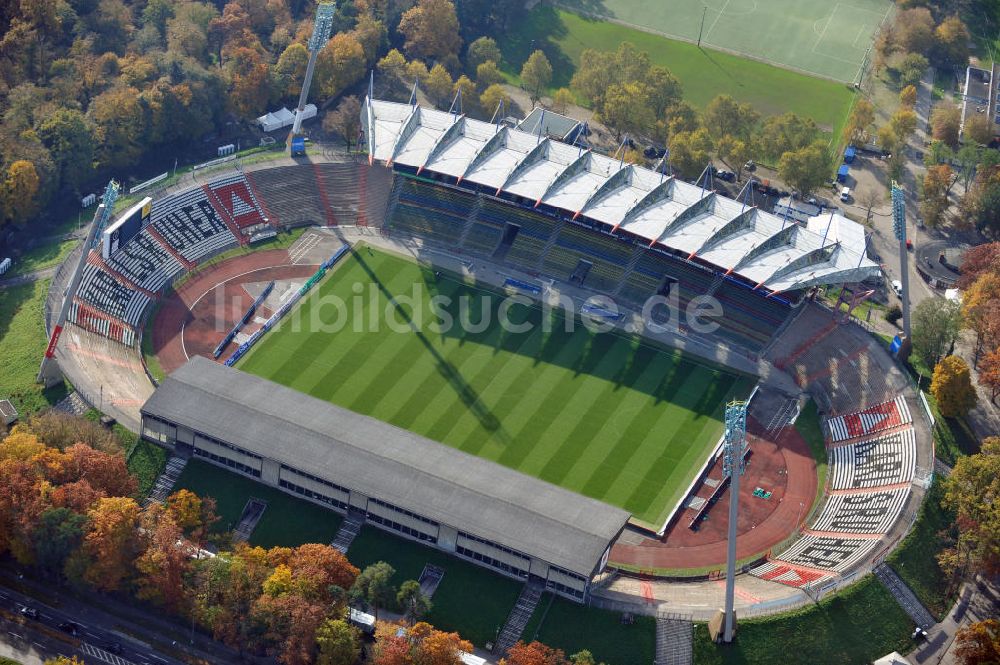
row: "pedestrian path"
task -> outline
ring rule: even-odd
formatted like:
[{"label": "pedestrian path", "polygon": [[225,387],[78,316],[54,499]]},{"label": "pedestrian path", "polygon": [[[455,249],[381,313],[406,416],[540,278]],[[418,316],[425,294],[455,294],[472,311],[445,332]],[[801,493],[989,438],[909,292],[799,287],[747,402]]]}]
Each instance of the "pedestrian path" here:
[{"label": "pedestrian path", "polygon": [[143,502],[143,506],[147,506],[154,502],[164,503],[169,495],[186,465],[188,460],[185,456],[173,455],[167,461],[164,470],[156,480],[150,493]]}]

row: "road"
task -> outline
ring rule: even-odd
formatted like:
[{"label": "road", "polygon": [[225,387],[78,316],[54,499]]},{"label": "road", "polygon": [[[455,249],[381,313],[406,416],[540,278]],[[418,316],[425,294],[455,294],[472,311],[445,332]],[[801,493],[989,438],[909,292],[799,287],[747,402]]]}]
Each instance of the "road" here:
[{"label": "road", "polygon": [[[26,578],[19,578],[10,569],[2,568],[0,576],[0,641],[18,652],[17,658],[27,665],[60,654],[75,655],[87,663],[105,663],[109,665],[184,665],[194,659],[213,665],[253,661],[240,658],[236,652],[200,633],[191,633],[188,627],[163,615],[104,596],[96,596],[87,602],[55,586]],[[79,625],[76,636],[69,635],[58,627],[68,621]],[[37,620],[21,614],[25,605],[39,612]]]}]

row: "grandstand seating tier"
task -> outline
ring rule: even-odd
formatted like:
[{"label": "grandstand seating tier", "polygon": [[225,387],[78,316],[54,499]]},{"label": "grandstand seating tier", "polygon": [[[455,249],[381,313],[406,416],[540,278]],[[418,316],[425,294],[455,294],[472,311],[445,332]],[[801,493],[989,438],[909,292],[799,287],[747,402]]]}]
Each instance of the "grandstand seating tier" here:
[{"label": "grandstand seating tier", "polygon": [[916,446],[914,429],[908,429],[878,436],[868,440],[834,448],[830,452],[830,488],[834,490],[842,490],[881,487],[910,481],[914,478],[916,462]]}]

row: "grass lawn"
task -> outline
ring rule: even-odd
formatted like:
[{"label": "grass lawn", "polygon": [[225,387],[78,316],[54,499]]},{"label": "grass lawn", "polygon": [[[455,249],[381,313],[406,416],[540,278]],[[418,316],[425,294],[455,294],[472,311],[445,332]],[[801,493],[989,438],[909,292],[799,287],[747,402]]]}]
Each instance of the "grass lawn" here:
[{"label": "grass lawn", "polygon": [[409,579],[417,579],[426,564],[430,563],[443,568],[446,572],[432,599],[433,609],[426,619],[439,629],[456,632],[481,647],[487,642],[495,640],[498,630],[506,620],[520,592],[521,584],[516,581],[493,573],[486,569],[415,542],[393,536],[372,526],[365,526],[348,551],[348,559],[360,569],[382,560],[388,563],[397,571],[393,581],[396,586]]},{"label": "grass lawn", "polygon": [[144,362],[148,371],[157,382],[161,382],[167,377],[152,346],[153,330],[159,308],[163,301],[162,298],[151,305],[152,309],[147,316],[142,333],[141,346],[141,350]]},{"label": "grass lawn", "polygon": [[0,373],[0,399],[9,397],[22,416],[38,411],[56,403],[66,395],[66,389],[63,383],[49,389],[43,389],[35,380],[47,343],[44,322],[44,305],[51,279],[40,281],[0,290],[0,357],[3,361],[3,369]]},{"label": "grass lawn", "polygon": [[856,584],[816,605],[795,612],[762,619],[745,620],[739,623],[735,640],[731,645],[717,645],[710,641],[706,625],[700,623],[695,629],[694,660],[698,665],[737,664],[741,665],[810,664],[821,662],[825,665],[856,665],[868,663],[892,651],[907,652],[914,646],[910,636],[912,622],[889,593],[871,574]]},{"label": "grass lawn", "polygon": [[[520,301],[509,308],[508,320],[531,328],[515,332],[499,322],[507,304],[499,294],[391,255],[363,250],[349,256],[275,331],[268,334],[241,363],[241,369],[597,499],[625,508],[642,520],[659,526],[721,435],[725,400],[750,393],[751,378],[706,365],[675,350],[643,343],[637,338],[611,333],[593,333],[577,322]],[[368,295],[357,297],[357,285],[378,300],[374,310]],[[448,325],[449,321],[479,324],[485,311],[485,325]],[[330,303],[337,300],[352,304],[341,311]],[[431,296],[441,298],[431,308]],[[379,321],[370,327],[370,315]]]},{"label": "grass lawn", "polygon": [[753,60],[708,49],[699,49],[695,44],[674,40],[611,22],[588,19],[541,3],[498,42],[501,47],[505,70],[516,84],[522,64],[536,47],[544,50],[553,66],[554,74],[552,88],[568,86],[583,50],[589,48],[604,51],[615,51],[621,42],[628,41],[649,54],[653,63],[666,66],[682,82],[684,99],[701,109],[718,94],[726,93],[743,102],[748,102],[764,115],[776,115],[789,111],[814,119],[821,128],[838,138],[854,96],[852,89],[844,84],[809,76]]},{"label": "grass lawn", "polygon": [[268,506],[250,538],[250,543],[267,548],[278,546],[293,547],[302,544],[316,542],[326,544],[331,542],[339,527],[342,519],[340,515],[311,502],[300,499],[237,474],[232,473],[201,460],[193,459],[187,464],[174,489],[185,488],[201,496],[211,496],[217,501],[217,513],[221,519],[215,524],[215,531],[220,532],[234,529],[249,498],[253,497],[267,501]]},{"label": "grass lawn", "polygon": [[141,497],[146,497],[152,489],[156,479],[162,472],[166,464],[167,456],[166,450],[154,444],[138,438],[133,434],[134,441],[130,448],[126,450],[126,456],[128,468],[131,474],[137,477],[139,484],[137,493]]},{"label": "grass lawn", "polygon": [[825,491],[825,483],[828,470],[827,452],[820,419],[815,401],[810,399],[795,422],[795,428],[809,446],[810,451],[816,462],[817,476],[817,492],[812,506],[817,505]]},{"label": "grass lawn", "polygon": [[955,597],[955,592],[949,594],[947,579],[937,562],[936,555],[946,546],[941,534],[953,537],[954,514],[942,506],[943,491],[941,481],[937,478],[925,498],[913,529],[902,543],[888,556],[888,562],[938,620],[944,619]]},{"label": "grass lawn", "polygon": [[73,249],[80,242],[78,238],[68,240],[52,240],[30,250],[14,261],[10,272],[4,275],[5,279],[55,266],[63,262]]},{"label": "grass lawn", "polygon": [[597,661],[613,665],[647,665],[654,662],[656,637],[655,618],[647,616],[635,616],[634,623],[627,625],[621,623],[621,614],[582,605],[546,594],[526,628],[522,638],[526,641],[536,639],[546,644],[563,650],[568,656],[585,649],[591,651]]}]

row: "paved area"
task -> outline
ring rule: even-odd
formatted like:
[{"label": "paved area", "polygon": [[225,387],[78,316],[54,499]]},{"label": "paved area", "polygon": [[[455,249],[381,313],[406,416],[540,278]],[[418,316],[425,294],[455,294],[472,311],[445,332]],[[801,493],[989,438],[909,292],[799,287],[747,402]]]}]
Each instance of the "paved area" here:
[{"label": "paved area", "polygon": [[914,665],[959,665],[960,661],[954,655],[954,638],[958,630],[968,624],[1000,616],[1000,589],[996,584],[980,578],[963,584],[958,600],[944,620],[928,630],[928,640],[908,655],[908,660]]},{"label": "paved area", "polygon": [[49,278],[53,276],[59,270],[57,265],[52,267],[43,269],[6,279],[0,281],[0,290],[17,286],[24,284]]}]

